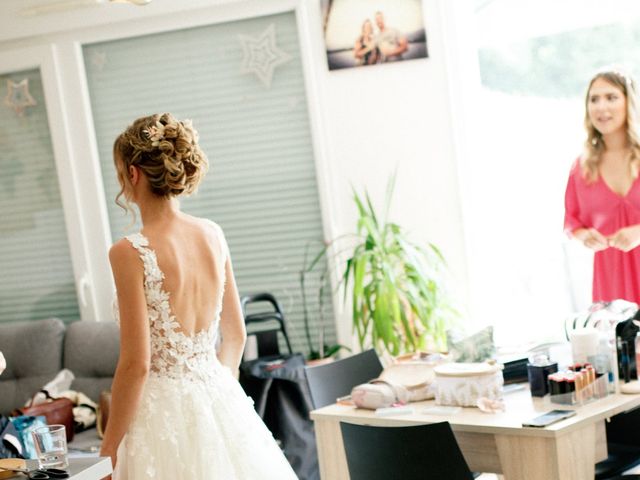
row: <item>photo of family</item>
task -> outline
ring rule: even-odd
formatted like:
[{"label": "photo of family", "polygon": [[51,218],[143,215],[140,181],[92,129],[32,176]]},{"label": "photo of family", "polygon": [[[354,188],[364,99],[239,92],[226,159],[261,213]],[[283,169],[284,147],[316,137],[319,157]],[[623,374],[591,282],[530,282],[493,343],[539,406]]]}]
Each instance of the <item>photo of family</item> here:
[{"label": "photo of family", "polygon": [[424,26],[421,0],[321,0],[325,41],[329,70],[333,70],[420,58],[428,57],[425,28]]}]

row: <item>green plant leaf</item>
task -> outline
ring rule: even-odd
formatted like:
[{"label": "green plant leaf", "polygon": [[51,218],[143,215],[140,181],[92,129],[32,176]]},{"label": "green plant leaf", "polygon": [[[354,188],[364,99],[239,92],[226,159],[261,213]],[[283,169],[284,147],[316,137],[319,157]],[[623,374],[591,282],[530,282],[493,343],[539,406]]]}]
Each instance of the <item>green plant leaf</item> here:
[{"label": "green plant leaf", "polygon": [[307,272],[311,272],[316,266],[321,259],[324,258],[328,249],[328,246],[325,246],[314,258],[305,271]]},{"label": "green plant leaf", "polygon": [[367,204],[369,208],[369,214],[373,224],[376,229],[378,228],[378,222],[376,217],[375,210],[370,199],[370,197],[367,191],[365,191],[365,196]]},{"label": "green plant leaf", "polygon": [[358,298],[362,296],[364,285],[364,279],[366,264],[366,258],[355,259],[353,264],[354,272],[354,277],[353,292],[354,298]]},{"label": "green plant leaf", "polygon": [[353,260],[353,256],[347,260],[345,270],[342,278],[342,282],[344,286],[344,297],[343,301],[346,302],[348,292],[347,285],[348,287],[349,278],[351,273]]},{"label": "green plant leaf", "polygon": [[360,217],[360,218],[364,218],[367,216],[367,212],[363,204],[355,190],[353,192],[354,196],[354,200],[356,204]]},{"label": "green plant leaf", "polygon": [[395,184],[397,176],[397,166],[396,169],[388,181],[385,195],[384,212],[384,218],[385,224],[388,220],[388,216],[392,201],[393,193],[395,189]]},{"label": "green plant leaf", "polygon": [[337,354],[340,350],[344,349],[350,352],[352,350],[351,349],[343,345],[336,344],[329,346],[325,346],[325,357],[331,357]]}]

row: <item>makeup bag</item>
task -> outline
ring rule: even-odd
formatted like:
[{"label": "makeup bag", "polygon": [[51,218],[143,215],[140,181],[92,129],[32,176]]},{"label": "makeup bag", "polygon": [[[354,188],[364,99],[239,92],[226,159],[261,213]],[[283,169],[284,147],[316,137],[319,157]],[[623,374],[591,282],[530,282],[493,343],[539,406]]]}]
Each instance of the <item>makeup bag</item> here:
[{"label": "makeup bag", "polygon": [[376,379],[364,384],[358,385],[352,389],[351,396],[352,401],[358,408],[373,409],[390,407],[395,404],[403,404],[409,402],[409,395],[407,389],[398,385],[393,385],[381,379]]},{"label": "makeup bag", "polygon": [[434,367],[444,361],[441,354],[422,354],[418,353],[396,358],[393,363],[386,366],[378,379],[354,387],[351,393],[351,398],[356,407],[372,409],[383,408],[398,404],[424,400],[434,397],[434,382],[435,378]]}]

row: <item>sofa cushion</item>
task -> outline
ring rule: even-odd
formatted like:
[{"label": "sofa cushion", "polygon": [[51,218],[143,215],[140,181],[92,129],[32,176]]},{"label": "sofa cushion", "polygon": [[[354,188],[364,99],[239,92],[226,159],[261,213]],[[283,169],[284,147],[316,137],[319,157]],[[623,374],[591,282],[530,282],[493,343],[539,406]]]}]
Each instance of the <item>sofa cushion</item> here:
[{"label": "sofa cushion", "polygon": [[62,321],[56,318],[0,324],[0,349],[6,358],[7,368],[0,377],[0,413],[7,414],[15,408],[21,407],[28,400],[56,375],[62,368],[62,346],[65,327]]},{"label": "sofa cushion", "polygon": [[78,321],[68,324],[64,342],[63,367],[72,371],[75,377],[70,389],[82,392],[98,403],[101,391],[110,389],[119,355],[119,330],[116,322]]}]

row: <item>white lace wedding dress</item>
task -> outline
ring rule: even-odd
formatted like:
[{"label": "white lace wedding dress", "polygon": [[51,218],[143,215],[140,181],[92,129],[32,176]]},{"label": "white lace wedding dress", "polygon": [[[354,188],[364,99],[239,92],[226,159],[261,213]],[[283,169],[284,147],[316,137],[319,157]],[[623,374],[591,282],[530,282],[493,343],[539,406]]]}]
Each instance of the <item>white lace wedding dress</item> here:
[{"label": "white lace wedding dress", "polygon": [[[139,253],[144,265],[145,289],[151,336],[151,366],[138,411],[117,452],[117,462],[113,476],[114,480],[172,479],[209,480],[284,480],[297,478],[270,432],[256,413],[253,405],[229,370],[218,362],[215,349],[222,298],[221,294],[216,318],[209,328],[190,337],[179,331],[180,325],[170,310],[168,293],[162,288],[164,275],[159,268],[155,252],[149,248],[149,242],[141,233],[126,237]],[[223,243],[222,231],[218,230]]]}]

